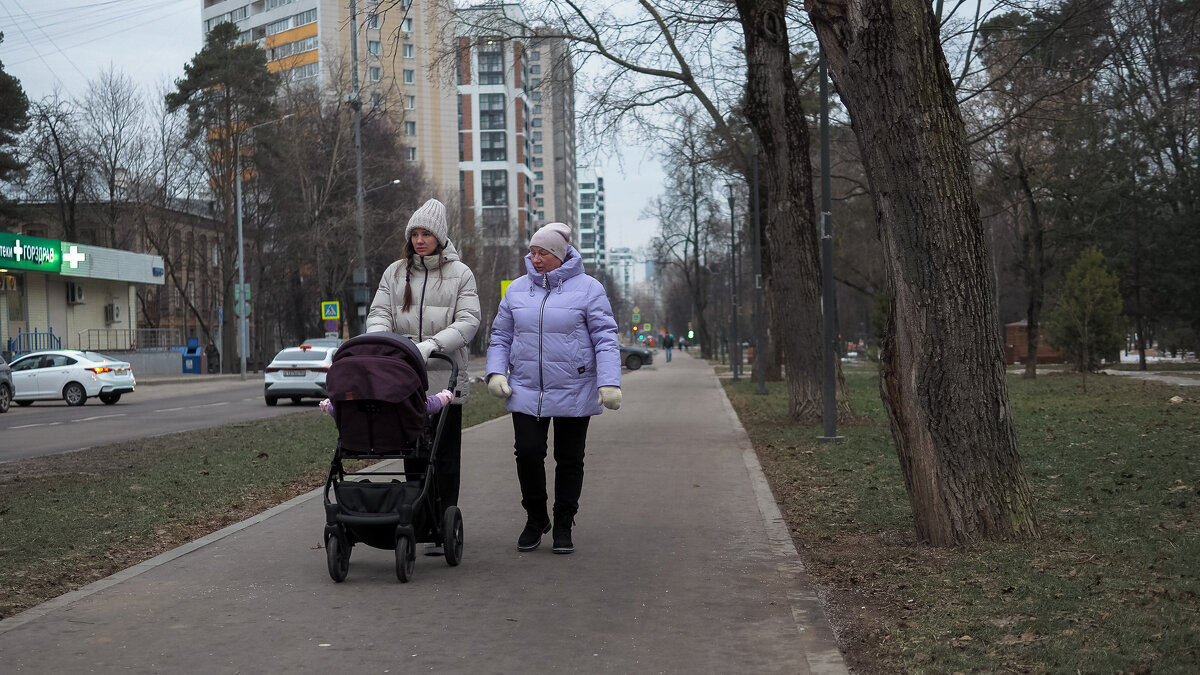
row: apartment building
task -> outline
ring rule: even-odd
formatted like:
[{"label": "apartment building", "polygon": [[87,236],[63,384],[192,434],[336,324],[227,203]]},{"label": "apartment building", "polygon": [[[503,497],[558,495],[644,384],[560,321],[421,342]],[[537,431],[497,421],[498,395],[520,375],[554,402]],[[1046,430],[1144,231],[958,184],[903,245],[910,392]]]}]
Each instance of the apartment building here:
[{"label": "apartment building", "polygon": [[331,93],[352,91],[350,7],[353,3],[357,26],[359,87],[364,113],[387,114],[403,135],[409,161],[420,162],[425,176],[444,199],[455,196],[458,184],[457,105],[452,72],[446,72],[443,44],[445,27],[454,7],[447,0],[386,2],[364,0],[202,0],[202,29],[205,34],[220,22],[234,22],[241,30],[241,42],[257,42],[267,53],[269,69],[281,73],[288,87],[309,86]]},{"label": "apartment building", "polygon": [[597,273],[608,269],[608,251],[606,247],[605,226],[605,199],[603,170],[598,167],[581,166],[577,168],[579,223],[579,242],[578,247],[589,273]]}]

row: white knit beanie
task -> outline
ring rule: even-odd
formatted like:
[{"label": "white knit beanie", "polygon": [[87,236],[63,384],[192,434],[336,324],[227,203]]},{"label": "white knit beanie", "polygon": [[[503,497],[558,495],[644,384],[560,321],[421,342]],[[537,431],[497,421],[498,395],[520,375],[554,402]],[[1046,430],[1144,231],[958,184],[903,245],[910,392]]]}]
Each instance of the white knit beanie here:
[{"label": "white knit beanie", "polygon": [[436,199],[430,199],[412,214],[405,230],[405,241],[411,240],[412,231],[417,228],[424,229],[432,233],[443,247],[447,246],[448,236],[448,229],[444,205]]},{"label": "white knit beanie", "polygon": [[552,222],[544,225],[531,237],[530,246],[537,246],[548,251],[561,261],[565,261],[570,243],[571,235],[571,230],[569,226],[560,222]]}]

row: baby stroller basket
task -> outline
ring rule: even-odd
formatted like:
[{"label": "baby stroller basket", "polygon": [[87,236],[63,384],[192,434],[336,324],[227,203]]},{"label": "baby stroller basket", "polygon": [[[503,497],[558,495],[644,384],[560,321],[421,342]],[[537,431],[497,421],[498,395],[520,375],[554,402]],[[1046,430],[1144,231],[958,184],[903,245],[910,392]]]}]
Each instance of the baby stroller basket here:
[{"label": "baby stroller basket", "polygon": [[[455,505],[443,509],[435,475],[436,450],[445,424],[446,406],[430,420],[425,395],[429,385],[424,361],[414,343],[400,334],[383,332],[360,335],[344,343],[335,354],[326,380],[339,436],[324,491],[326,522],[324,535],[331,578],[340,582],[346,577],[350,550],[355,543],[396,551],[397,574],[403,582],[411,577],[416,542],[431,542],[445,545],[448,564],[457,566],[462,547],[462,517]],[[423,470],[347,472],[342,464],[344,459],[420,459]],[[449,363],[449,389],[456,389],[458,368],[451,356],[435,351],[430,358]]]}]

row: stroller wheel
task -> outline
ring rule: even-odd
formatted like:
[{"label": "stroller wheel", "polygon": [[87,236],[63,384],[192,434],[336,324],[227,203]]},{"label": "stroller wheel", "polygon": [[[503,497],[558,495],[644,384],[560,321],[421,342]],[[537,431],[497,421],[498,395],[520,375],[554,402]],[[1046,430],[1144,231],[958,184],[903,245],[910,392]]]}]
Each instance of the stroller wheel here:
[{"label": "stroller wheel", "polygon": [[396,573],[398,578],[401,583],[408,583],[412,578],[415,565],[415,549],[413,540],[409,536],[401,535],[397,540],[395,549],[396,561]]},{"label": "stroller wheel", "polygon": [[444,514],[443,527],[443,546],[446,561],[449,566],[456,566],[461,562],[463,549],[463,521],[460,509],[453,505],[447,508]]},{"label": "stroller wheel", "polygon": [[336,582],[344,582],[348,572],[350,552],[349,547],[344,545],[340,537],[335,534],[327,534],[326,539],[327,560],[330,577]]}]

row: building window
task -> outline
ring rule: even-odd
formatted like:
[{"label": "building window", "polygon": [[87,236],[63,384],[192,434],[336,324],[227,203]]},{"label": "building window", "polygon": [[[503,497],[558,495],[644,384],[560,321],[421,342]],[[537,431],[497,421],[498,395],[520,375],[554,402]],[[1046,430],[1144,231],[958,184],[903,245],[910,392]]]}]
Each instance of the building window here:
[{"label": "building window", "polygon": [[532,50],[530,54],[530,61],[540,61],[540,50]]},{"label": "building window", "polygon": [[534,132],[533,133],[533,140],[536,141],[542,141],[542,133],[544,132],[538,131]]},{"label": "building window", "polygon": [[403,69],[403,82],[406,84],[411,84],[415,83],[415,70],[411,69]]},{"label": "building window", "polygon": [[486,85],[504,84],[504,65],[503,44],[499,41],[487,40],[478,47],[479,84]]},{"label": "building window", "polygon": [[382,78],[382,68],[375,66],[373,66],[368,68],[369,79],[374,82],[379,82]]},{"label": "building window", "polygon": [[535,144],[532,151],[534,154],[539,155],[543,153],[543,145],[539,144]]},{"label": "building window", "polygon": [[544,185],[542,184],[537,184],[534,189],[534,193],[536,194],[540,194],[544,193]]},{"label": "building window", "polygon": [[533,114],[536,115],[541,115],[542,113],[542,108],[541,104],[540,104],[533,106]]},{"label": "building window", "polygon": [[296,81],[316,77],[319,73],[319,63],[316,62],[307,64],[285,71],[285,75],[289,81]]},{"label": "building window", "polygon": [[408,159],[411,161],[417,161],[417,149],[414,147],[408,147]]},{"label": "building window", "polygon": [[416,109],[416,95],[406,95],[406,109],[412,110]]},{"label": "building window", "polygon": [[378,110],[382,108],[383,102],[383,94],[377,91],[371,93],[371,106],[373,110]]},{"label": "building window", "polygon": [[482,206],[506,206],[508,193],[508,170],[485,170],[480,172],[482,192],[481,202]]},{"label": "building window", "polygon": [[480,132],[480,159],[483,161],[506,161],[506,132],[502,131]]},{"label": "building window", "polygon": [[480,129],[486,130],[493,129],[506,129],[505,103],[506,99],[505,94],[480,94],[479,99],[480,115]]},{"label": "building window", "polygon": [[541,65],[532,65],[529,70],[531,75],[537,75],[541,73]]},{"label": "building window", "polygon": [[405,121],[404,126],[406,136],[417,136],[416,122],[414,121]]},{"label": "building window", "polygon": [[402,20],[401,27],[402,32],[406,32],[411,33],[413,30],[413,19],[410,17]]},{"label": "building window", "polygon": [[544,205],[544,198],[537,198],[535,201],[536,206],[540,208],[545,206]]},{"label": "building window", "polygon": [[544,180],[544,173],[540,171],[539,172],[535,172],[535,180],[540,181]]},{"label": "building window", "polygon": [[376,56],[380,56],[382,52],[381,45],[380,41],[373,40],[369,40],[367,44],[368,48],[368,52],[372,55]]},{"label": "building window", "polygon": [[380,29],[380,22],[379,15],[374,13],[370,13],[367,18],[366,23],[367,28],[374,29]]},{"label": "building window", "polygon": [[543,166],[543,161],[541,157],[536,157],[534,158],[533,159],[533,166],[539,168]]},{"label": "building window", "polygon": [[415,57],[415,48],[413,44],[409,43],[405,43],[402,47],[402,52],[403,58],[411,59]]},{"label": "building window", "polygon": [[532,127],[537,128],[541,128],[543,125],[543,121],[541,117],[534,117],[531,123]]},{"label": "building window", "polygon": [[541,86],[541,78],[533,78],[532,77],[530,86],[535,89]]}]

